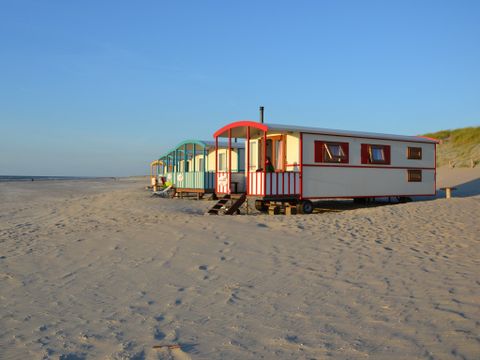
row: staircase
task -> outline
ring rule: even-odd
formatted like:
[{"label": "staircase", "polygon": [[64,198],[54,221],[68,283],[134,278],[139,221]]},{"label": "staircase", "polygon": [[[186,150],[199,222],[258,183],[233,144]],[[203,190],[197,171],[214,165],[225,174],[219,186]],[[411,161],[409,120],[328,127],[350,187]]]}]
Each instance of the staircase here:
[{"label": "staircase", "polygon": [[208,214],[214,215],[218,215],[221,208],[227,204],[230,199],[231,198],[229,194],[227,194],[223,196],[225,197],[220,198],[216,204],[208,211]]},{"label": "staircase", "polygon": [[[215,215],[219,215],[222,208],[227,208],[223,212],[224,215],[232,215],[236,213],[239,209],[241,205],[245,202],[246,198],[246,194],[238,194],[241,196],[232,198],[230,194],[226,194],[220,199],[218,201],[208,212],[208,214]],[[228,208],[227,204],[231,201],[231,205]]]}]

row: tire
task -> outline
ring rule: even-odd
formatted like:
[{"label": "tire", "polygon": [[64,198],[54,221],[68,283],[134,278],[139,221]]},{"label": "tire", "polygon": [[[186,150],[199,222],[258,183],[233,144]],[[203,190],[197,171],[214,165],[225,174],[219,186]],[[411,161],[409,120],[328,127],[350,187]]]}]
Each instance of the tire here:
[{"label": "tire", "polygon": [[266,212],[268,211],[268,207],[265,203],[264,201],[260,200],[255,200],[255,209],[261,212]]},{"label": "tire", "polygon": [[407,203],[412,201],[412,198],[408,197],[398,197],[399,204],[400,203]]},{"label": "tire", "polygon": [[299,212],[301,214],[311,214],[313,211],[314,207],[312,202],[308,200],[302,200],[298,206]]}]

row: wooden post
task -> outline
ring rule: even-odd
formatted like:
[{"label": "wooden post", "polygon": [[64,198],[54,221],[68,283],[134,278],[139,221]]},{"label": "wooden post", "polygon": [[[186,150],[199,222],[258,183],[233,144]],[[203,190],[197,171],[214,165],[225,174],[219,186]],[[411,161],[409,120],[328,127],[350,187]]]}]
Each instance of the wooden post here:
[{"label": "wooden post", "polygon": [[448,187],[446,189],[446,198],[449,199],[451,198],[451,189],[452,188]]},{"label": "wooden post", "polygon": [[[209,178],[207,172],[208,167],[207,166],[207,149],[208,148],[204,147],[203,154],[203,170],[202,168],[203,173],[204,185],[203,184],[204,189],[210,188],[209,187],[209,182],[208,184]],[[216,177],[216,174],[215,175]]]},{"label": "wooden post", "polygon": [[445,188],[441,188],[441,190],[444,190],[446,195],[446,199],[450,199],[452,196],[452,191],[458,189],[455,187],[443,187]]},{"label": "wooden post", "polygon": [[192,156],[193,174],[193,187],[196,188],[196,179],[197,177],[195,173],[196,173],[196,145],[197,144],[193,143],[193,152]]},{"label": "wooden post", "polygon": [[184,156],[183,173],[183,187],[185,188],[187,187],[186,178],[187,160],[188,162],[187,149],[187,144],[184,144]]}]

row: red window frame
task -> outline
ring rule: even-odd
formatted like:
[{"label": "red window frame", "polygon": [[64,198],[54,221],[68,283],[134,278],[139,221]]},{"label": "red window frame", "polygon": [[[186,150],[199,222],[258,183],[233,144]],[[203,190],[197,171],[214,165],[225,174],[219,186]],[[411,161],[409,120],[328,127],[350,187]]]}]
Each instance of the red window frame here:
[{"label": "red window frame", "polygon": [[408,177],[408,182],[422,182],[422,170],[420,169],[410,169],[407,171]]},{"label": "red window frame", "polygon": [[[361,164],[390,165],[391,163],[391,145],[373,144],[361,144]],[[384,161],[374,160],[373,157],[373,148],[382,148],[384,156]]]},{"label": "red window frame", "polygon": [[[314,141],[314,162],[333,163],[349,163],[349,143],[343,142],[336,142]],[[345,156],[342,156],[331,158],[328,155],[327,148],[331,145],[340,146]]]},{"label": "red window frame", "polygon": [[422,160],[422,147],[408,147],[407,150],[407,159],[418,160]]}]

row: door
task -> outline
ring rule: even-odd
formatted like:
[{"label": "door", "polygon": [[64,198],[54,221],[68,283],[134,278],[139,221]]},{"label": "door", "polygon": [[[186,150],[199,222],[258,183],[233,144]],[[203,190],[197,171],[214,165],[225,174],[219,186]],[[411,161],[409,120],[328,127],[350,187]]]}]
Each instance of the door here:
[{"label": "door", "polygon": [[[281,171],[285,171],[286,148],[285,143],[285,136],[281,135],[276,136],[272,136],[267,138],[266,149],[266,155],[270,160],[276,172]],[[264,150],[263,143],[263,139],[259,140],[260,151],[259,164],[262,164],[258,167],[263,167],[263,156]]]}]

